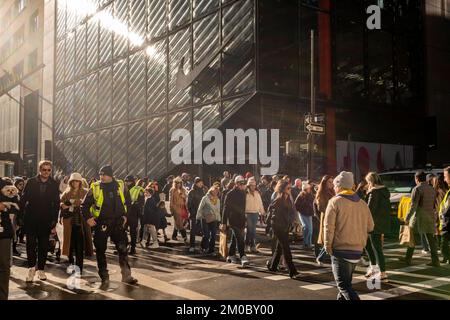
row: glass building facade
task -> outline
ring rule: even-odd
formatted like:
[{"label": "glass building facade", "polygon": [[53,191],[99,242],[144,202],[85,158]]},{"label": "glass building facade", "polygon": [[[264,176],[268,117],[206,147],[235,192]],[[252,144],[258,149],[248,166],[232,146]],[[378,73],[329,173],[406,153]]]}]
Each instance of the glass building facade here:
[{"label": "glass building facade", "polygon": [[[419,110],[423,100],[421,76],[423,72],[421,8],[421,0],[376,1],[372,0],[310,0],[288,1],[266,0],[58,0],[56,12],[54,139],[53,159],[57,167],[69,172],[76,170],[88,177],[94,176],[102,164],[112,164],[118,177],[122,177],[128,173],[159,178],[175,168],[170,159],[170,151],[175,142],[169,142],[173,130],[183,128],[192,132],[194,121],[203,120],[203,128],[280,128],[281,172],[304,176],[306,169],[304,151],[292,158],[284,152],[285,142],[296,139],[304,144],[306,137],[303,126],[303,117],[310,107],[310,39],[311,29],[315,29],[315,82],[318,112],[325,114],[327,129],[326,136],[315,137],[317,175],[335,170],[336,139],[345,139],[350,132],[359,140],[381,142],[397,137],[395,143],[406,143],[420,136],[420,130],[407,137],[403,131],[373,129],[374,122],[367,121],[367,111],[376,110],[375,117],[401,120],[403,110]],[[366,25],[367,14],[365,10],[371,3],[382,7],[382,30],[368,31]],[[409,127],[416,125],[412,119]]]}]

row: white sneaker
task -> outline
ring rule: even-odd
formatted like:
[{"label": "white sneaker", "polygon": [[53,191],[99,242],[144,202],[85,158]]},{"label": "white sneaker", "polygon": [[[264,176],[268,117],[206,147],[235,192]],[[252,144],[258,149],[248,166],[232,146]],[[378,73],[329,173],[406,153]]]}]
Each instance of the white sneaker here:
[{"label": "white sneaker", "polygon": [[235,264],[237,261],[237,260],[236,256],[229,256],[226,258],[226,262]]},{"label": "white sneaker", "polygon": [[429,253],[429,251],[423,250],[420,252],[424,255],[430,254]]},{"label": "white sneaker", "polygon": [[26,279],[26,282],[33,282],[34,280],[34,278],[36,273],[36,269],[33,267],[34,268],[29,268],[28,275]]},{"label": "white sneaker", "polygon": [[159,244],[156,242],[155,241],[152,245],[151,244],[149,248],[154,249],[155,249],[159,248]]},{"label": "white sneaker", "polygon": [[360,262],[363,266],[367,267],[370,266],[369,260],[368,262],[364,257],[361,257]]},{"label": "white sneaker", "polygon": [[47,280],[47,278],[45,272],[43,270],[39,270],[37,271],[38,279],[43,281]]},{"label": "white sneaker", "polygon": [[194,247],[190,247],[189,249],[189,253],[195,253],[195,248]]},{"label": "white sneaker", "polygon": [[243,267],[247,266],[250,262],[248,258],[247,259],[247,255],[246,257],[245,255],[241,257],[241,264]]}]

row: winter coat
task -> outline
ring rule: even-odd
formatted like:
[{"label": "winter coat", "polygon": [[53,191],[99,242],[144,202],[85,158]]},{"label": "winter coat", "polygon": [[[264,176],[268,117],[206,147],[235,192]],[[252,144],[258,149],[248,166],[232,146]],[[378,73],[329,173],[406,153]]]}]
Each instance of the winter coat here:
[{"label": "winter coat", "polygon": [[370,210],[365,202],[358,197],[356,193],[345,195],[340,194],[332,198],[329,202],[326,210],[324,222],[324,245],[328,253],[335,251],[352,251],[361,253],[366,245],[368,234],[373,231],[374,224]]},{"label": "winter coat", "polygon": [[[24,213],[24,229],[25,233],[41,232],[46,233],[56,226],[58,218],[60,203],[59,185],[51,176],[45,183],[41,182],[39,175],[28,180],[23,191],[20,201],[20,208]],[[41,187],[46,188],[41,196]]]},{"label": "winter coat", "polygon": [[301,215],[306,216],[313,216],[314,214],[314,210],[313,206],[314,202],[314,198],[313,194],[308,193],[304,191],[302,191],[298,196],[295,201],[295,205],[296,209]]},{"label": "winter coat", "polygon": [[91,229],[83,218],[80,207],[81,203],[88,191],[84,189],[80,189],[77,193],[70,191],[65,191],[61,196],[61,205],[70,200],[71,199],[75,199],[74,207],[74,211],[72,212],[68,209],[61,209],[61,215],[63,227],[63,240],[62,255],[68,256],[70,255],[70,251],[72,235],[71,236],[73,223],[72,222],[75,215],[77,215],[80,222],[81,230],[83,235],[84,243],[83,243],[85,255],[88,256],[93,256],[93,246]]},{"label": "winter coat", "polygon": [[246,192],[235,188],[229,192],[225,198],[224,205],[224,210],[222,219],[222,223],[226,225],[230,224],[229,225],[236,228],[243,229],[245,228],[246,219],[245,212]]},{"label": "winter coat", "polygon": [[299,188],[295,186],[293,188],[292,186],[291,192],[293,199],[296,200],[298,196],[299,196],[302,191],[301,188]]},{"label": "winter coat", "polygon": [[436,230],[435,227],[435,222],[436,220],[434,207],[435,205],[436,191],[429,185],[425,182],[423,182],[418,185],[412,190],[411,201],[411,207],[406,217],[409,222],[409,226],[414,229],[420,234],[434,234]]},{"label": "winter coat", "polygon": [[165,208],[159,208],[159,207],[157,208],[158,214],[160,218],[159,228],[157,229],[163,229],[167,228],[168,224],[167,223],[167,219],[168,214]]},{"label": "winter coat", "polygon": [[161,220],[160,213],[157,206],[158,202],[159,202],[156,195],[154,195],[146,199],[144,207],[144,213],[142,222],[144,225],[147,224],[154,225],[158,230]]},{"label": "winter coat", "polygon": [[220,199],[218,198],[217,197],[216,202],[214,205],[212,202],[211,196],[208,192],[208,194],[204,196],[201,200],[200,204],[197,211],[196,220],[201,220],[206,219],[207,216],[213,214],[215,217],[216,222],[221,220],[220,209]]},{"label": "winter coat", "polygon": [[319,214],[318,218],[320,219],[320,224],[318,238],[317,243],[319,244],[323,244],[324,242],[324,222],[325,214],[329,200],[333,198],[334,194],[332,191],[325,191],[321,194],[316,196],[315,200],[315,204]]},{"label": "winter coat", "polygon": [[195,219],[197,215],[197,213],[200,203],[205,195],[204,189],[202,188],[198,188],[195,184],[192,189],[189,191],[188,195],[187,208],[189,212],[189,218],[191,219]]},{"label": "winter coat", "polygon": [[386,234],[390,232],[390,224],[391,220],[390,215],[391,208],[390,199],[390,193],[385,186],[380,185],[368,190],[367,197],[367,203],[371,212],[375,225],[373,233],[376,234]]},{"label": "winter coat", "polygon": [[[123,193],[124,193],[125,203],[123,204],[118,191],[120,186],[116,180],[114,180],[110,183],[100,183],[100,189],[103,194],[103,198],[104,198],[99,217],[97,219],[99,222],[107,224],[114,224],[123,219],[122,217],[127,216],[127,211],[131,204],[130,194],[125,185]],[[83,215],[86,220],[93,217],[90,211],[91,206],[95,205],[95,201],[92,188],[90,189],[83,201],[81,206]]]},{"label": "winter coat", "polygon": [[271,227],[280,230],[288,231],[294,221],[294,217],[293,215],[295,211],[291,199],[285,199],[281,197],[277,197],[274,201],[269,208],[269,211],[271,211],[269,221]]},{"label": "winter coat", "polygon": [[253,196],[248,190],[246,193],[246,197],[245,212],[248,213],[256,213],[265,214],[265,210],[260,193],[256,190],[255,190]]},{"label": "winter coat", "polygon": [[175,228],[178,230],[183,230],[184,228],[183,224],[183,220],[181,216],[182,212],[182,208],[186,206],[187,195],[186,190],[185,188],[178,189],[172,188],[170,191],[169,202],[170,200],[170,211],[174,219],[175,223]]}]

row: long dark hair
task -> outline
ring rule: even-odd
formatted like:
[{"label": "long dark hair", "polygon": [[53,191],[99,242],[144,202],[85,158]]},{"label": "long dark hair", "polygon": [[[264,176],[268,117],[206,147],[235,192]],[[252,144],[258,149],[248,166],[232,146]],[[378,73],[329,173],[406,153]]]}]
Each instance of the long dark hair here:
[{"label": "long dark hair", "polygon": [[321,180],[320,185],[319,183],[318,190],[316,195],[316,199],[318,200],[322,197],[329,195],[333,195],[334,193],[334,191],[328,188],[327,185],[328,180],[332,179],[334,178],[330,175],[324,175]]},{"label": "long dark hair", "polygon": [[282,198],[284,199],[283,195],[286,193],[286,189],[289,185],[290,187],[290,182],[286,180],[280,180],[277,184],[275,188],[275,192],[277,193],[277,198]]}]

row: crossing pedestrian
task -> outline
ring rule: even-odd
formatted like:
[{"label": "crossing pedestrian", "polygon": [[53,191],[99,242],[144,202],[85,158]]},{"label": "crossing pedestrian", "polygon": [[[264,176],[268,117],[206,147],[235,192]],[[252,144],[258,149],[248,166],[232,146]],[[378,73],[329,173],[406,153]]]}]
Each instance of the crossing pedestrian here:
[{"label": "crossing pedestrian", "polygon": [[359,300],[359,296],[352,286],[352,281],[353,273],[357,264],[366,245],[368,234],[374,229],[374,224],[371,213],[367,205],[352,189],[354,185],[353,173],[343,171],[333,180],[334,190],[337,195],[330,200],[327,207],[324,220],[324,242],[327,253],[331,255],[332,271],[339,291],[338,296],[338,300]]},{"label": "crossing pedestrian", "polygon": [[183,186],[183,182],[182,178],[178,177],[173,180],[173,185],[170,191],[169,199],[170,203],[170,210],[173,217],[175,223],[172,236],[172,240],[177,241],[178,230],[180,232],[186,245],[187,243],[187,236],[186,231],[184,225],[184,221],[188,219],[187,202],[187,191]]},{"label": "crossing pedestrian", "polygon": [[57,223],[60,205],[60,195],[58,183],[51,177],[52,169],[52,164],[49,160],[44,160],[39,163],[39,174],[33,178],[29,179],[26,184],[20,200],[20,209],[24,211],[24,231],[26,235],[26,247],[28,266],[28,275],[26,279],[27,282],[33,282],[37,271],[38,278],[43,281],[47,279],[45,272],[44,272],[47,256],[50,234],[56,234],[55,228]]},{"label": "crossing pedestrian", "polygon": [[220,182],[221,188],[222,191],[226,189],[228,184],[229,183],[231,179],[230,177],[230,173],[228,171],[224,171],[223,173],[223,177]]},{"label": "crossing pedestrian", "polygon": [[[417,171],[415,177],[416,187],[413,188],[411,198],[411,206],[405,218],[405,224],[410,226],[411,229],[415,231],[420,235],[424,234],[425,240],[429,247],[432,261],[428,265],[436,267],[440,267],[437,251],[437,246],[435,236],[435,221],[436,221],[434,208],[436,196],[436,192],[426,181],[426,175],[424,171]],[[399,259],[410,266],[415,247],[408,247],[405,257]]]},{"label": "crossing pedestrian", "polygon": [[[245,188],[246,190],[246,183],[244,177],[238,175],[235,179],[235,188],[229,192],[225,198],[224,205],[224,210],[222,220],[222,225],[225,227],[230,227],[232,231],[232,237],[234,240],[238,250],[241,263],[244,267],[250,263],[245,253],[244,234],[246,219],[245,215],[246,195]],[[236,246],[233,245],[233,239],[232,241],[229,250],[227,261],[233,263],[237,262],[236,255]]]},{"label": "crossing pedestrian", "polygon": [[[159,200],[153,188],[149,186],[145,189],[147,196],[145,201],[144,210],[144,215],[142,221],[144,225],[144,232],[143,239],[146,239],[146,243],[145,246],[154,249],[159,248],[157,233],[159,227],[160,221],[160,214],[158,210],[158,206]],[[154,241],[150,244],[150,238]]]},{"label": "crossing pedestrian", "polygon": [[81,204],[88,191],[82,187],[82,176],[78,173],[72,173],[69,178],[67,190],[61,195],[61,212],[60,219],[62,219],[64,240],[62,250],[62,255],[69,257],[69,264],[75,264],[79,269],[79,274],[82,275],[83,267],[84,256],[93,256],[93,247],[91,229],[87,224],[82,215],[81,208]]},{"label": "crossing pedestrian", "polygon": [[370,262],[366,275],[368,278],[376,276],[380,273],[379,277],[382,282],[387,280],[385,260],[383,249],[383,244],[382,235],[390,233],[390,213],[391,209],[390,198],[390,192],[382,183],[380,176],[374,172],[369,172],[365,178],[368,186],[367,197],[367,203],[371,212],[374,223],[374,230],[369,236],[367,241],[366,250],[368,254]]},{"label": "crossing pedestrian", "polygon": [[291,191],[293,199],[296,200],[298,196],[302,191],[302,186],[303,184],[301,179],[300,178],[296,178],[294,182],[294,186],[293,186]]},{"label": "crossing pedestrian", "polygon": [[165,201],[169,201],[170,191],[173,185],[174,176],[172,175],[171,175],[166,178],[166,183],[163,188],[162,191],[162,192],[165,196]]},{"label": "crossing pedestrian", "polygon": [[98,270],[102,283],[102,287],[107,287],[109,284],[109,275],[107,267],[106,252],[108,239],[109,237],[114,243],[119,256],[119,262],[122,278],[122,282],[129,284],[136,284],[138,279],[132,278],[131,271],[128,261],[128,254],[127,249],[128,241],[126,232],[127,216],[127,209],[131,203],[130,194],[123,181],[114,179],[112,167],[107,165],[102,167],[99,172],[100,180],[92,185],[82,204],[82,210],[84,217],[90,227],[94,228],[94,244],[96,251]]},{"label": "crossing pedestrian", "polygon": [[[13,235],[13,230],[12,225],[8,211],[6,205],[0,202],[0,264],[0,300],[7,300],[9,293],[10,267],[11,269],[11,251]],[[0,189],[2,189],[6,184],[3,179],[0,179]]]},{"label": "crossing pedestrian", "polygon": [[314,210],[313,206],[314,202],[314,197],[312,193],[312,186],[305,182],[302,186],[302,190],[298,196],[295,201],[295,205],[296,209],[300,214],[300,219],[303,229],[304,248],[309,250],[312,246],[312,236],[313,230],[312,219],[314,214]]},{"label": "crossing pedestrian", "polygon": [[144,189],[136,184],[135,176],[129,175],[125,177],[125,182],[130,194],[131,204],[127,213],[127,219],[130,232],[130,250],[129,255],[136,255],[136,246],[138,234],[138,226],[139,220],[143,210],[145,200],[144,197]]},{"label": "crossing pedestrian", "polygon": [[190,226],[191,224],[190,235],[190,243],[189,252],[194,254],[195,250],[195,237],[198,233],[198,231],[201,227],[200,221],[197,220],[197,214],[200,203],[205,195],[204,187],[204,183],[202,179],[197,176],[194,180],[194,184],[192,188],[188,194],[187,207],[189,212]]},{"label": "crossing pedestrian", "polygon": [[[450,250],[449,246],[450,240],[450,188],[449,188],[445,194],[439,206],[440,230],[442,235],[442,239],[441,250],[443,257],[442,263],[450,263]],[[450,186],[450,165],[444,169],[443,175],[445,183]]]},{"label": "crossing pedestrian", "polygon": [[276,187],[277,197],[271,206],[274,207],[268,209],[272,210],[271,219],[271,224],[274,234],[276,243],[272,258],[267,263],[267,268],[271,271],[278,271],[278,267],[280,262],[281,256],[283,255],[285,264],[287,265],[289,272],[289,276],[294,279],[298,277],[299,274],[292,260],[292,255],[289,244],[289,229],[293,222],[292,212],[293,210],[293,205],[290,199],[291,195],[291,186],[289,180],[280,180]]},{"label": "crossing pedestrian", "polygon": [[[314,244],[316,261],[320,267],[323,265],[324,258],[327,257],[325,247],[323,246],[324,242],[324,219],[327,206],[330,199],[335,196],[333,181],[333,177],[329,175],[323,176],[319,185],[317,193],[315,197],[314,203],[315,207],[315,213],[313,221],[313,240]],[[318,246],[322,246],[321,248]]]},{"label": "crossing pedestrian", "polygon": [[[17,249],[17,243],[24,243],[24,239],[23,220],[23,212],[20,211],[17,217],[17,226],[15,238],[13,246],[13,254],[20,256],[20,252]],[[15,177],[14,180],[14,186],[17,188],[18,192],[19,200],[22,195],[25,185],[25,180],[21,177]]]},{"label": "crossing pedestrian", "polygon": [[212,254],[214,253],[218,222],[220,221],[220,200],[218,196],[220,190],[220,186],[215,185],[208,190],[207,194],[203,196],[197,210],[196,220],[201,222],[202,232],[202,240],[201,247],[204,253],[208,254]]},{"label": "crossing pedestrian", "polygon": [[259,218],[260,215],[265,215],[265,211],[260,192],[257,189],[256,181],[254,177],[250,177],[247,181],[246,199],[245,206],[246,227],[245,248],[245,252],[257,253],[258,251],[256,248],[256,229]]}]

